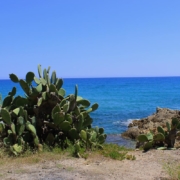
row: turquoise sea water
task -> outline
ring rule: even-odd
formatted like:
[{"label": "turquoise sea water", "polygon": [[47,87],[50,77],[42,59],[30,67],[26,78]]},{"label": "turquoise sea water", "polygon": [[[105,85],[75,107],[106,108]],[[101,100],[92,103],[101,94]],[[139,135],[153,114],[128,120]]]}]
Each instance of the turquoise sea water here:
[{"label": "turquoise sea water", "polygon": [[[133,119],[139,119],[150,115],[155,112],[157,106],[158,107],[168,108],[175,109],[180,109],[180,77],[150,77],[148,78],[83,78],[63,79],[64,83],[63,87],[66,91],[66,95],[74,93],[74,88],[77,83],[78,87],[78,91],[79,95],[86,99],[90,100],[91,104],[97,102],[99,105],[99,109],[92,113],[93,121],[94,119],[93,125],[96,126],[104,127],[105,131],[108,135],[107,141],[114,142],[119,144],[123,144],[124,140],[118,135],[127,129],[128,123]],[[24,94],[22,90],[18,85],[14,83],[9,80],[0,80],[0,92],[3,98],[6,96],[13,86],[17,86],[17,94],[20,95]]]}]

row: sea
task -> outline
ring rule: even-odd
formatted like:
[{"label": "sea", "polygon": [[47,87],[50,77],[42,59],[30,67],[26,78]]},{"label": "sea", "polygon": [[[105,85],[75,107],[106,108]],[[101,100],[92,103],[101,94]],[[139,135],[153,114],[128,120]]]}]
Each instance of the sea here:
[{"label": "sea", "polygon": [[[114,143],[125,146],[130,147],[134,146],[135,142],[125,139],[121,137],[121,133],[128,129],[128,124],[135,119],[140,119],[148,116],[154,113],[157,107],[175,109],[180,109],[180,77],[131,77],[125,78],[63,78],[63,87],[66,91],[66,95],[73,94],[75,90],[75,85],[78,85],[78,95],[83,97],[84,99],[88,99],[91,103],[91,105],[95,103],[99,103],[99,108],[95,111],[90,114],[93,119],[93,126],[103,127],[107,135],[107,143]],[[24,95],[23,91],[19,85],[9,80],[0,80],[0,93],[3,99],[5,98],[14,86],[18,89],[16,95]]]}]

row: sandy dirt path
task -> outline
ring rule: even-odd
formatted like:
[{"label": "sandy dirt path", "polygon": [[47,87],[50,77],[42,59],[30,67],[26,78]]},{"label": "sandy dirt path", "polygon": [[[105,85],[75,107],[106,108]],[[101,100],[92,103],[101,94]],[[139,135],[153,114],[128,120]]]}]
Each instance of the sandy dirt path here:
[{"label": "sandy dirt path", "polygon": [[42,162],[32,165],[27,165],[23,164],[18,166],[13,165],[7,168],[0,168],[0,179],[7,180],[169,180],[171,179],[168,174],[163,167],[167,164],[175,163],[180,161],[180,150],[168,150],[164,151],[158,150],[151,150],[146,153],[142,153],[142,151],[134,151],[130,153],[136,155],[136,160],[124,160],[122,161],[114,160],[100,156],[96,157],[89,157],[87,160],[83,159],[70,158],[48,161],[42,160]]}]

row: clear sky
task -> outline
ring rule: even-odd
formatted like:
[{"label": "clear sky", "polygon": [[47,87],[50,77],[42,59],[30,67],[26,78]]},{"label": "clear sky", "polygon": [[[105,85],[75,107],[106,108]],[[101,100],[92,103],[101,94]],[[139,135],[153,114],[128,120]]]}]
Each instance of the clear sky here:
[{"label": "clear sky", "polygon": [[180,76],[180,0],[79,0],[0,0],[0,78],[9,78],[9,73],[15,73],[21,78],[25,77],[26,72],[31,71],[37,73],[37,65],[41,64],[44,69],[51,65],[51,70],[56,70],[58,77],[118,77],[165,76]]}]

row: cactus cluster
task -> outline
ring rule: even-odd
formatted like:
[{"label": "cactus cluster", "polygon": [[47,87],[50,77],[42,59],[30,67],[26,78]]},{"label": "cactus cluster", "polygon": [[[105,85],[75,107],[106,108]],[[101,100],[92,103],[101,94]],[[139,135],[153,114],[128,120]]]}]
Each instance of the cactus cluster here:
[{"label": "cactus cluster", "polygon": [[176,118],[172,118],[171,126],[167,121],[166,126],[166,130],[164,129],[160,126],[157,127],[157,133],[155,134],[151,133],[153,132],[146,134],[142,134],[137,137],[138,143],[140,143],[145,151],[146,151],[154,147],[157,147],[157,149],[164,149],[169,148],[169,149],[174,147],[175,141],[177,136],[180,136],[180,132],[177,130],[180,130],[180,121]]},{"label": "cactus cluster", "polygon": [[14,86],[11,92],[9,92],[8,96],[3,100],[2,107],[0,114],[0,124],[0,132],[3,139],[4,145],[8,147],[16,155],[22,153],[27,145],[42,150],[43,143],[52,146],[57,144],[64,148],[67,146],[67,140],[73,143],[77,153],[80,146],[84,146],[87,149],[94,147],[101,147],[105,141],[106,135],[103,128],[92,128],[93,119],[90,117],[90,113],[94,111],[98,108],[98,104],[96,103],[91,106],[89,101],[78,96],[78,88],[76,84],[74,94],[72,94],[65,96],[65,91],[62,87],[63,83],[62,79],[56,77],[56,73],[54,70],[50,77],[50,68],[42,70],[40,65],[38,65],[38,70],[39,78],[37,78],[33,72],[27,72],[25,79],[20,79],[14,74],[10,74],[10,79],[15,83],[19,83],[25,94],[25,96],[16,96],[16,89]]}]

